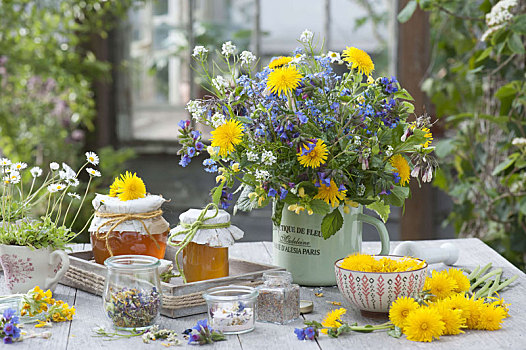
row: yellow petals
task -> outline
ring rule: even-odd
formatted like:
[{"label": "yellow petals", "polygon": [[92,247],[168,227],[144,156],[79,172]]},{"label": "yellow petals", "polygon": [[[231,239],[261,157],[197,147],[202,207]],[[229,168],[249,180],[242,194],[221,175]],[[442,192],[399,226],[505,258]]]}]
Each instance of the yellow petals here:
[{"label": "yellow petals", "polygon": [[316,168],[326,163],[328,152],[329,154],[327,147],[324,142],[320,138],[315,143],[311,142],[311,143],[301,145],[299,154],[297,152],[298,162],[305,167]]},{"label": "yellow petals", "polygon": [[410,257],[404,257],[400,259],[393,259],[386,257],[380,258],[378,259],[370,255],[366,254],[355,253],[350,255],[343,259],[339,266],[342,268],[355,271],[368,272],[401,272],[417,270],[426,266],[426,264],[423,260],[414,259]]},{"label": "yellow petals", "polygon": [[226,157],[230,153],[234,151],[234,147],[242,142],[243,131],[243,127],[239,121],[233,120],[232,119],[227,121],[223,124],[219,126],[211,132],[211,147],[219,147],[219,151],[218,153],[220,157]]},{"label": "yellow petals", "polygon": [[340,201],[344,200],[346,195],[347,190],[340,190],[334,181],[331,178],[330,182],[330,186],[326,186],[326,185],[320,182],[320,186],[318,188],[318,193],[313,197],[316,199],[320,199],[324,201],[333,207],[337,207],[340,203]]},{"label": "yellow petals", "polygon": [[336,328],[341,326],[342,322],[341,317],[345,314],[347,310],[344,308],[340,308],[331,311],[327,314],[321,323],[324,327],[329,328]]},{"label": "yellow petals", "polygon": [[405,321],[404,332],[406,335],[408,340],[423,342],[431,342],[434,338],[438,339],[444,333],[445,325],[441,318],[439,313],[435,309],[426,307],[428,308],[418,308],[409,313]]},{"label": "yellow petals", "polygon": [[358,72],[364,74],[369,75],[374,69],[374,64],[369,55],[365,51],[358,49],[354,47],[347,47],[343,52],[342,56],[343,60],[352,63],[352,68],[358,69]]},{"label": "yellow petals", "polygon": [[453,294],[457,288],[457,284],[454,279],[449,276],[445,270],[440,272],[433,270],[431,278],[427,277],[424,286],[424,290],[429,290],[431,294],[433,294],[437,300],[443,299]]},{"label": "yellow petals", "polygon": [[226,181],[226,177],[223,175],[220,175],[216,176],[216,182],[218,183],[222,183]]},{"label": "yellow petals", "polygon": [[399,154],[393,155],[389,161],[392,167],[396,169],[397,172],[400,177],[400,186],[404,186],[409,182],[411,170],[409,165],[407,161],[402,155]]},{"label": "yellow petals", "polygon": [[419,308],[419,304],[412,298],[408,297],[400,297],[394,301],[391,306],[389,312],[389,318],[394,325],[398,327],[403,329],[405,324],[406,319],[411,312]]},{"label": "yellow petals", "polygon": [[287,57],[281,56],[271,61],[268,66],[271,70],[272,69],[280,68],[289,63],[292,61],[292,57]]},{"label": "yellow petals", "polygon": [[232,166],[233,173],[234,172],[239,172],[240,170],[240,164],[238,163],[234,163]]},{"label": "yellow petals", "polygon": [[295,66],[289,66],[276,69],[269,74],[267,82],[267,88],[273,93],[278,94],[279,97],[283,93],[287,94],[289,92],[296,89],[300,84],[300,82],[303,77],[303,75],[299,72]]},{"label": "yellow petals", "polygon": [[143,180],[134,173],[126,171],[126,173],[120,175],[120,178],[116,178],[113,183],[110,187],[110,196],[117,197],[122,201],[134,200],[135,199],[144,198],[146,194],[146,188]]}]

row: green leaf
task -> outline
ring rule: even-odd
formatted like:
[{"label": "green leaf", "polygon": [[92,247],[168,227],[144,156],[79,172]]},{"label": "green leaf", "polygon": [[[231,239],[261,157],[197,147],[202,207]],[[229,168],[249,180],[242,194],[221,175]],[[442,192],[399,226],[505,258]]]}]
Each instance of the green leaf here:
[{"label": "green leaf", "polygon": [[328,239],[338,231],[342,227],[343,223],[343,218],[338,207],[330,213],[325,216],[322,221],[321,225],[321,229],[324,239]]},{"label": "green leaf", "polygon": [[390,206],[379,200],[375,202],[368,205],[367,204],[367,208],[375,211],[382,219],[384,223],[386,222],[389,216],[390,212]]},{"label": "green leaf", "polygon": [[523,15],[516,16],[514,19],[514,21],[510,29],[516,33],[522,34],[526,34],[526,14],[521,14]]},{"label": "green leaf", "polygon": [[477,62],[477,63],[483,60],[489,56],[493,49],[493,47],[489,47],[482,51],[481,53],[478,57],[475,62]]},{"label": "green leaf", "polygon": [[397,18],[400,23],[404,23],[408,21],[411,18],[417,7],[417,2],[414,0],[410,0],[407,4],[400,12],[397,17]]},{"label": "green leaf", "polygon": [[402,332],[401,328],[395,326],[394,329],[388,331],[387,334],[392,337],[396,338],[400,338],[402,336]]},{"label": "green leaf", "polygon": [[526,215],[526,197],[523,197],[520,201],[519,205],[519,209],[522,214]]},{"label": "green leaf", "polygon": [[401,88],[401,89],[394,94],[394,97],[397,98],[404,99],[410,101],[414,101],[414,99],[409,93],[406,89]]},{"label": "green leaf", "polygon": [[221,199],[222,191],[224,186],[224,182],[221,183],[221,184],[216,187],[212,190],[213,194],[212,195],[212,199],[214,204],[219,205],[220,199]]},{"label": "green leaf", "polygon": [[508,46],[512,52],[513,52],[517,54],[522,54],[526,51],[523,43],[519,34],[515,33],[514,33],[508,38],[507,42]]},{"label": "green leaf", "polygon": [[410,102],[406,101],[402,101],[402,107],[403,105],[406,109],[406,112],[410,114],[413,113],[414,113],[415,108],[413,104]]},{"label": "green leaf", "polygon": [[246,211],[244,212],[250,211],[256,208],[258,204],[257,205],[257,200],[252,201],[249,197],[248,195],[252,192],[254,192],[254,187],[248,185],[244,185],[240,195],[235,206],[234,207],[233,212],[234,210],[234,215],[236,214],[237,210]]},{"label": "green leaf", "polygon": [[317,214],[325,215],[329,213],[331,209],[330,205],[323,201],[324,200],[314,199],[309,204],[311,209]]},{"label": "green leaf", "polygon": [[512,83],[510,83],[503,86],[495,93],[495,97],[501,100],[502,100],[507,97],[515,95],[517,92],[517,90],[514,84]]},{"label": "green leaf", "polygon": [[497,175],[511,166],[516,161],[520,154],[518,153],[513,153],[505,160],[496,166],[492,173],[493,177]]}]

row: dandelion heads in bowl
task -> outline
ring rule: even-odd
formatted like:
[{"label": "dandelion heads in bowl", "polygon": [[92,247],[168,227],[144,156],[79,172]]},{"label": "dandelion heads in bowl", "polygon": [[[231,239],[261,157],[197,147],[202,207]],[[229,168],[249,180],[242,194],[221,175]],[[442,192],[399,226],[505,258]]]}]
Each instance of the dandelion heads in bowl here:
[{"label": "dandelion heads in bowl", "polygon": [[[0,225],[0,244],[9,245],[27,246],[35,248],[50,248],[61,249],[81,232],[75,233],[71,229],[77,218],[84,202],[93,178],[102,176],[100,172],[92,167],[99,165],[99,158],[95,152],[85,152],[86,160],[79,170],[75,170],[66,163],[50,162],[48,169],[37,166],[29,168],[27,163],[21,162],[14,163],[7,158],[0,158],[0,174],[2,181],[0,185],[2,192],[0,203],[0,214],[2,221]],[[84,171],[87,175],[89,180],[85,190],[81,194],[77,193],[80,183],[79,177]],[[74,211],[72,207],[78,207]],[[78,202],[78,206],[73,203]]]},{"label": "dandelion heads in bowl", "polygon": [[[387,221],[390,205],[401,206],[410,193],[408,185],[412,177],[430,181],[437,164],[433,155],[430,117],[420,116],[413,122],[408,121],[414,110],[411,97],[394,77],[374,77],[374,61],[364,50],[350,46],[339,52],[325,52],[316,46],[313,33],[305,30],[300,37],[300,45],[290,55],[277,57],[262,63],[263,69],[257,70],[257,58],[247,50],[240,53],[232,42],[225,43],[217,56],[213,73],[209,69],[209,53],[206,47],[198,46],[193,52],[197,70],[202,71],[205,85],[212,95],[188,102],[187,107],[195,122],[184,120],[179,123],[181,165],[186,166],[201,153],[209,156],[202,163],[207,172],[216,173],[217,186],[213,189],[213,199],[225,209],[232,205],[233,193],[240,193],[233,209],[248,211],[275,202],[274,222],[280,224],[283,207],[296,213],[320,214],[336,223],[343,221],[339,207],[345,208],[362,204],[376,211]],[[194,128],[196,122],[212,127],[210,147],[204,147],[203,135]],[[328,238],[341,228],[337,224],[323,226],[323,237]],[[336,65],[346,71],[341,76],[335,73]]]}]

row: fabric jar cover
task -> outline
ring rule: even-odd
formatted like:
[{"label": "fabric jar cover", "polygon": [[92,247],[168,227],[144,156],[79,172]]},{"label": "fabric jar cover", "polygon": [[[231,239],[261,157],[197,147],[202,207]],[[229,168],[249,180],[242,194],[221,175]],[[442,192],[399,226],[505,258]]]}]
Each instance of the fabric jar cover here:
[{"label": "fabric jar cover", "polygon": [[[115,197],[111,197],[107,195],[97,194],[92,203],[94,208],[97,212],[105,214],[136,214],[147,213],[159,210],[162,204],[167,201],[162,196],[154,195],[147,195],[146,197],[127,201],[122,201]],[[148,234],[144,226],[147,227],[150,234],[161,234],[165,232],[169,229],[169,224],[160,214],[159,216],[147,219],[143,219],[144,225],[140,221],[138,220],[126,220],[115,227],[112,231],[119,232],[129,231],[134,232],[138,232],[142,234]],[[103,233],[108,231],[113,225],[109,224],[101,226],[110,220],[109,218],[102,218],[95,215],[90,225],[89,232],[98,232]]]},{"label": "fabric jar cover", "polygon": [[[202,245],[207,245],[211,247],[227,247],[232,246],[235,242],[235,240],[241,239],[244,235],[243,231],[236,226],[230,225],[231,226],[220,228],[204,228],[198,229],[192,240],[192,242]],[[203,211],[202,209],[190,209],[179,216],[180,223],[191,225],[196,221]],[[224,224],[230,222],[230,214],[223,210],[219,209],[217,216],[203,221],[204,225]],[[170,231],[171,241],[183,241],[185,234],[178,235],[179,232],[188,230],[180,224]],[[205,218],[213,216],[215,209],[211,208],[206,213]]]}]

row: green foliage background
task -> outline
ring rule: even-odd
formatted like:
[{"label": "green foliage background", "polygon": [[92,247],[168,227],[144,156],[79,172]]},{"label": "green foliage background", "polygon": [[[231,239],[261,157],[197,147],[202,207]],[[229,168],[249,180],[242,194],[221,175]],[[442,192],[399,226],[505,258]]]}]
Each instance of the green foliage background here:
[{"label": "green foliage background", "polygon": [[455,204],[448,220],[461,236],[479,237],[496,249],[520,268],[525,269],[526,241],[526,147],[512,142],[516,138],[526,137],[526,121],[525,46],[526,24],[525,1],[518,0],[516,6],[509,11],[514,16],[482,41],[482,36],[487,29],[486,16],[498,1],[430,0],[412,0],[400,13],[398,19],[403,22],[410,18],[417,7],[429,12],[432,36],[432,59],[429,76],[423,83],[422,88],[430,97],[436,109],[437,116],[442,119],[447,128],[446,139],[438,143],[436,152],[441,159],[441,168],[434,184],[444,190],[452,197]]},{"label": "green foliage background", "polygon": [[[40,1],[20,0],[1,0],[0,8],[0,153],[14,161],[23,161],[33,165],[47,166],[50,161],[66,162],[76,169],[85,161],[84,155],[86,134],[94,130],[93,121],[96,115],[93,87],[94,81],[109,75],[111,64],[99,61],[90,49],[90,40],[96,37],[106,38],[109,31],[136,1],[130,0],[109,1],[93,0],[44,0]],[[107,185],[116,173],[120,172],[124,162],[132,156],[132,151],[115,151],[109,147],[97,151],[101,157],[100,169],[104,176],[91,189],[96,191],[96,185]],[[88,201],[79,224],[78,231],[90,217],[92,209]],[[79,193],[85,189],[78,188]]]}]

